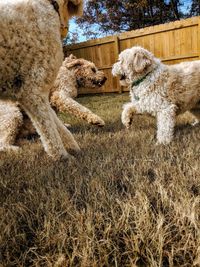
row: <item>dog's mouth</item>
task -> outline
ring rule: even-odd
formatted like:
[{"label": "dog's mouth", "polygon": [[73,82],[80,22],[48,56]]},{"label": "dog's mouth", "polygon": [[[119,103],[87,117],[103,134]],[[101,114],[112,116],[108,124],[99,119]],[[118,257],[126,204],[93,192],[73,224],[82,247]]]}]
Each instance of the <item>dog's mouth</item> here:
[{"label": "dog's mouth", "polygon": [[102,87],[105,83],[107,79],[106,77],[103,78],[99,80],[95,80],[95,79],[88,80],[88,81],[83,78],[81,78],[77,79],[77,84],[78,88],[85,87],[87,84],[88,82],[88,86],[92,86],[93,88],[98,87]]},{"label": "dog's mouth", "polygon": [[105,76],[103,79],[99,80],[94,80],[92,81],[94,85],[100,87],[104,85],[107,79]]},{"label": "dog's mouth", "polygon": [[120,77],[120,81],[122,81],[126,79],[126,75],[124,74],[123,73]]}]

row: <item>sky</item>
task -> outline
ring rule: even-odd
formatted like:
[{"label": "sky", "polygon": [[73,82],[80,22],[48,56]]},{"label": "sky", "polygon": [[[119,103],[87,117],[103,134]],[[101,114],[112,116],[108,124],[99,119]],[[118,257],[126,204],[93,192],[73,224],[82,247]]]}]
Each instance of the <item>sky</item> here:
[{"label": "sky", "polygon": [[75,19],[71,19],[69,23],[69,32],[79,32],[79,42],[82,42],[87,40],[83,33],[83,32],[77,24],[76,25]]},{"label": "sky", "polygon": [[185,0],[180,2],[183,4],[182,9],[184,11],[188,9],[189,7],[190,9],[191,3],[193,1],[189,0]]},{"label": "sky", "polygon": [[[75,19],[71,19],[69,25],[69,31],[72,32],[79,32],[79,42],[83,42],[88,40],[87,39],[84,35],[83,31],[78,26],[75,21]],[[192,1],[190,0],[183,0],[181,1],[182,5],[181,8],[183,12],[184,12],[190,8],[191,4]],[[169,1],[171,0],[166,0]],[[100,35],[99,37],[101,37]]]}]

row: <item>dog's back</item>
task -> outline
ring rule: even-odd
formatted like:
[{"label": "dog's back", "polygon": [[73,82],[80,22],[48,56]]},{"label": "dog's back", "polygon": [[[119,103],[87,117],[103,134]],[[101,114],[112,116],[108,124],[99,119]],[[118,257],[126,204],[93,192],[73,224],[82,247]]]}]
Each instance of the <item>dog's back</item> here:
[{"label": "dog's back", "polygon": [[168,91],[168,96],[172,102],[176,104],[179,108],[181,113],[182,112],[191,108],[195,107],[200,100],[200,61],[198,60],[199,61],[183,62],[175,65],[169,66],[169,74],[168,87],[167,85]]}]

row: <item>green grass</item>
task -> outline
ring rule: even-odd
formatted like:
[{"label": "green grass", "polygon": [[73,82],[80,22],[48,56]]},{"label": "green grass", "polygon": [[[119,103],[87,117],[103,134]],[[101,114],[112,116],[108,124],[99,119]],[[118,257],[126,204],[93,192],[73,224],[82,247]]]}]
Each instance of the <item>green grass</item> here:
[{"label": "green grass", "polygon": [[84,96],[77,100],[90,108],[104,119],[106,123],[105,128],[97,128],[63,114],[59,115],[67,122],[72,125],[71,129],[82,150],[80,154],[76,159],[54,163],[45,155],[39,141],[26,141],[19,152],[1,153],[0,158],[0,267],[13,266],[35,266],[40,267],[44,266],[61,267],[69,266],[94,267],[114,266],[118,267],[133,266],[137,267],[200,266],[200,141],[200,126],[192,127],[187,123],[192,119],[186,116],[178,120],[174,141],[168,146],[155,146],[156,123],[154,118],[143,116],[136,116],[133,121],[133,125],[130,130],[126,130],[121,123],[120,116],[123,103],[129,100],[128,94],[108,94],[110,95]]}]

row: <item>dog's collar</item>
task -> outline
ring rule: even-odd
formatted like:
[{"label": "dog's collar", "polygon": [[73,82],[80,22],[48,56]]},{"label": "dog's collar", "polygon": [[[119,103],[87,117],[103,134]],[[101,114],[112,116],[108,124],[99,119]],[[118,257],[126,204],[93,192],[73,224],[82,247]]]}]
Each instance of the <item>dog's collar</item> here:
[{"label": "dog's collar", "polygon": [[145,80],[147,76],[151,74],[155,69],[153,69],[153,70],[149,72],[143,77],[133,82],[132,81],[131,88],[132,88],[139,85],[141,83]]}]

